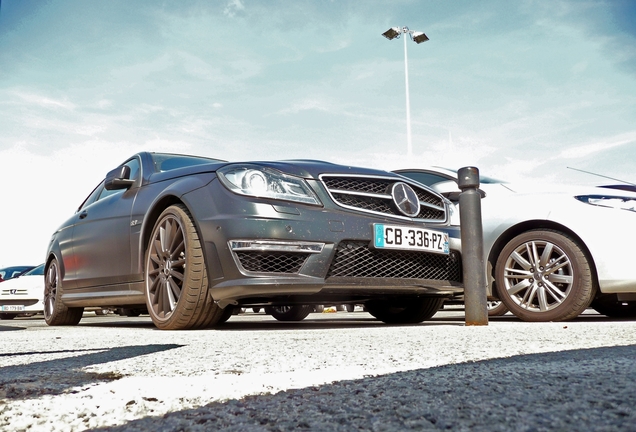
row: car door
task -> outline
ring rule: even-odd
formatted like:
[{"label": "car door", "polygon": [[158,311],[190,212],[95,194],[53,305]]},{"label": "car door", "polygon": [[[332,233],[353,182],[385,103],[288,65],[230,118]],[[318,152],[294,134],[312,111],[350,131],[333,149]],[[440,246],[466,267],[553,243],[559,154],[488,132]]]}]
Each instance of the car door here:
[{"label": "car door", "polygon": [[133,279],[131,270],[130,221],[132,208],[140,183],[140,162],[136,157],[122,164],[130,168],[130,179],[137,181],[130,187],[125,189],[107,190],[102,184],[95,201],[80,209],[73,231],[72,240],[75,274],[75,287],[82,288],[100,286],[115,290],[120,290],[119,285],[129,282]]}]

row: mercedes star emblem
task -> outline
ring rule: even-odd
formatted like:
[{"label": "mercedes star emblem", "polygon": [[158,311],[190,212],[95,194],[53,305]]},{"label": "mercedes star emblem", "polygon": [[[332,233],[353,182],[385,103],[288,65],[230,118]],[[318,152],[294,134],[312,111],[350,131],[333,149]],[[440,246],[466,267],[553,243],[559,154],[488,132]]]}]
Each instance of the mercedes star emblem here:
[{"label": "mercedes star emblem", "polygon": [[418,197],[412,187],[405,183],[401,182],[397,182],[392,187],[391,194],[394,202],[401,213],[410,217],[414,217],[418,215],[420,211],[420,205]]}]

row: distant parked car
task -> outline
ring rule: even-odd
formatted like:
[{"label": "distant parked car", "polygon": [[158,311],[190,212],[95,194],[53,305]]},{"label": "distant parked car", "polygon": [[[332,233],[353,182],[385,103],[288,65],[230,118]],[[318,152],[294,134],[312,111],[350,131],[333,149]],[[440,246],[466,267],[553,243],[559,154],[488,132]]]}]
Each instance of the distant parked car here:
[{"label": "distant parked car", "polygon": [[0,282],[2,282],[13,278],[34,268],[36,266],[14,266],[10,267],[0,268]]},{"label": "distant parked car", "polygon": [[[512,184],[484,176],[481,180],[483,234],[487,272],[493,295],[501,300],[510,311],[523,320],[532,321],[557,321],[575,318],[590,305],[600,313],[615,317],[636,317],[636,272],[634,248],[636,239],[636,194],[624,187],[568,187]],[[440,168],[402,169],[395,172],[432,188],[457,204],[460,192],[457,182],[457,171]],[[455,226],[459,224],[458,206],[452,221]]]},{"label": "distant parked car", "polygon": [[[353,302],[364,304],[370,314],[387,323],[411,323],[424,321],[434,315],[447,297],[463,291],[458,228],[450,226],[449,210],[452,204],[432,189],[390,172],[304,160],[268,162],[228,162],[204,157],[144,152],[135,155],[107,174],[76,211],[52,236],[46,260],[45,318],[48,325],[75,325],[80,321],[84,307],[105,307],[149,314],[155,325],[162,329],[190,329],[218,325],[229,318],[235,308],[335,304]],[[301,319],[308,307],[290,318]]]},{"label": "distant parked car", "polygon": [[27,314],[32,315],[43,311],[44,273],[44,264],[31,269],[5,282],[0,285],[0,319],[4,320]]}]

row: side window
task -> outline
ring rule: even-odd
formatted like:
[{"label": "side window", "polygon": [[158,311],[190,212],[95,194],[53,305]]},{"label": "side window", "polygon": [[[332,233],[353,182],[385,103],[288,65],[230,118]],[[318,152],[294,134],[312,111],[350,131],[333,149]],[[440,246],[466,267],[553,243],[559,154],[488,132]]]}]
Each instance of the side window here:
[{"label": "side window", "polygon": [[432,187],[436,184],[449,181],[449,179],[445,177],[438,175],[434,173],[422,172],[404,172],[399,174],[401,174],[405,176],[421,183],[428,186]]},{"label": "side window", "polygon": [[[140,173],[140,166],[138,158],[133,158],[122,165],[130,167],[130,179],[138,180]],[[102,187],[98,197],[95,201],[98,201],[111,195],[118,193],[122,193],[125,189],[112,190],[108,190]]]},{"label": "side window", "polygon": [[104,184],[103,180],[89,195],[79,207],[77,211],[79,211],[96,201],[103,189]]},{"label": "side window", "polygon": [[140,166],[138,158],[134,158],[124,164],[130,167],[131,171],[130,175],[130,179],[135,179],[136,181],[139,177],[140,171]]}]

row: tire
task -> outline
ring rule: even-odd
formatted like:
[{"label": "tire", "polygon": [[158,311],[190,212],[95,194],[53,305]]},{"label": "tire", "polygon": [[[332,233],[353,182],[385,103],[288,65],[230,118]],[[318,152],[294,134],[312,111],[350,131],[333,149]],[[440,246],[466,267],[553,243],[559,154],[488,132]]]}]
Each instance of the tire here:
[{"label": "tire", "polygon": [[259,313],[261,309],[260,307],[253,307],[252,310],[255,313]]},{"label": "tire", "polygon": [[372,301],[365,303],[366,311],[379,320],[389,324],[410,324],[419,323],[431,318],[442,306],[445,299],[437,297],[424,297],[420,298],[412,298],[389,301]]},{"label": "tire", "polygon": [[487,301],[487,310],[488,316],[501,316],[505,315],[508,311],[508,309],[504,303],[500,301]]},{"label": "tire", "polygon": [[98,316],[104,316],[108,314],[109,313],[109,309],[103,308],[101,309],[95,310],[95,314]]},{"label": "tire", "polygon": [[4,313],[0,313],[0,320],[10,320],[14,319],[17,315],[16,314]]},{"label": "tire", "polygon": [[353,304],[347,304],[346,306],[345,304],[346,311],[352,313],[350,312],[354,312],[355,308],[355,305]]},{"label": "tire", "polygon": [[313,310],[314,312],[319,313],[323,313],[324,309],[324,305],[314,305]]},{"label": "tire", "polygon": [[619,301],[616,294],[611,294],[609,295],[603,295],[597,298],[592,302],[591,307],[601,314],[613,318],[632,318],[636,317],[636,301],[627,302]]},{"label": "tire", "polygon": [[596,289],[590,266],[590,262],[583,250],[572,237],[558,231],[537,229],[523,233],[514,238],[504,247],[497,260],[495,270],[495,277],[500,299],[513,314],[524,321],[543,322],[569,320],[577,317],[589,306],[595,294]]},{"label": "tire", "polygon": [[336,305],[336,311],[345,311],[345,306],[343,305]]},{"label": "tire", "polygon": [[79,307],[69,308],[65,306],[61,300],[63,293],[63,288],[57,259],[53,259],[47,266],[45,272],[44,301],[44,314],[45,322],[50,326],[54,326],[77,325],[81,320],[83,313],[83,307]]},{"label": "tire", "polygon": [[174,330],[197,329],[215,325],[220,322],[224,312],[213,300],[209,291],[206,266],[202,251],[202,247],[192,219],[186,207],[182,205],[173,205],[164,210],[159,217],[153,229],[147,249],[145,271],[146,280],[145,289],[147,309],[155,326],[163,330]]},{"label": "tire", "polygon": [[309,315],[313,310],[313,306],[309,305],[294,305],[290,306],[271,306],[265,308],[265,312],[273,316],[276,320],[281,321],[301,321]]}]

